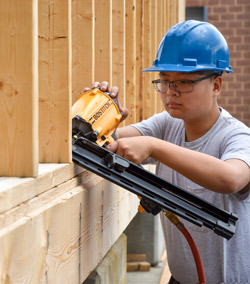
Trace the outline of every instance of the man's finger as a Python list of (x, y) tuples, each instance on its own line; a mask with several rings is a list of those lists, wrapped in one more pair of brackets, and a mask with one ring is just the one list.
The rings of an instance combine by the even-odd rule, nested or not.
[(116, 152), (118, 148), (118, 144), (115, 140), (115, 142), (113, 142), (106, 146), (106, 149), (112, 152)]

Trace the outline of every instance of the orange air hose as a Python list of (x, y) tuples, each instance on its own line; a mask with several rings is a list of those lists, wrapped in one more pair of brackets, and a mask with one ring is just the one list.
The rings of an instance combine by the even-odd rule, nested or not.
[(183, 224), (184, 223), (181, 223), (178, 217), (174, 214), (170, 212), (166, 212), (165, 214), (168, 219), (179, 229), (186, 239), (189, 244), (190, 247), (196, 264), (196, 267), (198, 275), (199, 283), (197, 284), (202, 284), (206, 283), (204, 270), (198, 249), (192, 237)]

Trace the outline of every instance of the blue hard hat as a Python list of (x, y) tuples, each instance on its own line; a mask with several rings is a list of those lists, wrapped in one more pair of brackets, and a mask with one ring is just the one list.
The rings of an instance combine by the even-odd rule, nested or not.
[(225, 72), (232, 73), (231, 67), (229, 64), (229, 51), (227, 43), (225, 39), (215, 26), (206, 22), (202, 22), (193, 20), (189, 20), (172, 26), (163, 38), (159, 46), (157, 54), (152, 67), (142, 70), (143, 71), (155, 71), (192, 72), (204, 70), (211, 70), (217, 73)]

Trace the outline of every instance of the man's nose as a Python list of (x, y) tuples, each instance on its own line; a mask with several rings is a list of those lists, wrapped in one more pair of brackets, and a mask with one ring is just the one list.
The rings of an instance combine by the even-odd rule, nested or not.
[(169, 82), (168, 90), (167, 90), (166, 94), (170, 95), (174, 95), (179, 93), (176, 91), (175, 84), (174, 82), (173, 82)]

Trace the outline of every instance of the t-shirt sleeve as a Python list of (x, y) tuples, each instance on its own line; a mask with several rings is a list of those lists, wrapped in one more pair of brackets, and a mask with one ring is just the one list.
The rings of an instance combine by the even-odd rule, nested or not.
[[(244, 162), (250, 167), (250, 130), (246, 127), (240, 127), (236, 129), (233, 129), (235, 130), (229, 132), (229, 134), (225, 136), (222, 146), (223, 145), (221, 160), (236, 159), (242, 160)], [(246, 202), (249, 202), (250, 194), (250, 182), (247, 186), (247, 190), (243, 195), (239, 192), (233, 194), (238, 200)]]
[(135, 127), (142, 135), (147, 136), (152, 136), (163, 140), (164, 134), (168, 129), (169, 122), (170, 118), (170, 115), (166, 112), (161, 112), (163, 113), (156, 114), (151, 117), (150, 118), (136, 124), (132, 124), (131, 126)]
[(222, 146), (222, 153), (221, 160), (235, 159), (239, 159), (243, 161), (250, 167), (250, 130), (246, 127), (241, 127), (239, 128), (229, 132), (225, 137)]

